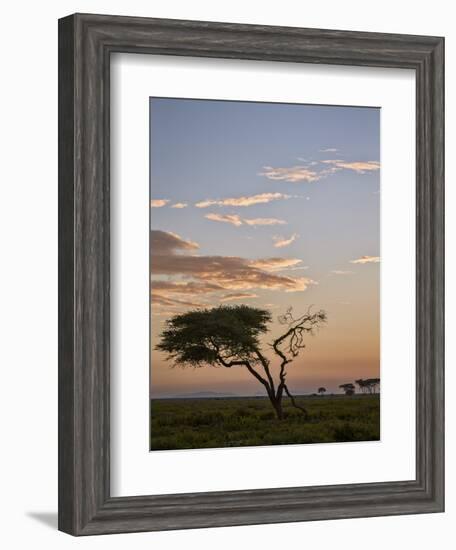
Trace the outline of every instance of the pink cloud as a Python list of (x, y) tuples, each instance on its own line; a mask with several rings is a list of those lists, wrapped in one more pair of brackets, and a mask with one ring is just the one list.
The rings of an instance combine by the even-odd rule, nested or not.
[[(151, 230), (151, 273), (152, 277), (163, 276), (178, 276), (186, 282), (203, 283), (208, 283), (217, 287), (226, 290), (242, 291), (256, 289), (282, 290), (287, 292), (302, 291), (317, 283), (310, 278), (302, 277), (296, 278), (279, 274), (276, 271), (297, 265), (302, 261), (298, 259), (274, 258), (250, 259), (233, 256), (197, 256), (179, 252), (190, 252), (199, 246), (195, 243), (187, 241), (172, 233)], [(152, 281), (152, 290), (155, 284), (164, 284)]]
[(355, 264), (379, 263), (380, 261), (380, 257), (378, 256), (368, 256), (366, 255), (351, 261), (350, 263)]
[(160, 208), (166, 206), (170, 201), (166, 199), (155, 199), (150, 201), (150, 207), (153, 208)]
[(294, 242), (298, 236), (297, 234), (292, 234), (289, 238), (279, 237), (274, 237), (274, 247), (279, 248), (287, 247), (288, 246)]
[(216, 200), (209, 199), (196, 203), (195, 206), (199, 208), (204, 208), (215, 205), (220, 206), (239, 206), (244, 207), (259, 204), (268, 203), (275, 200), (284, 200), (292, 197), (289, 195), (278, 193), (264, 193), (255, 195), (221, 199), (214, 199)]

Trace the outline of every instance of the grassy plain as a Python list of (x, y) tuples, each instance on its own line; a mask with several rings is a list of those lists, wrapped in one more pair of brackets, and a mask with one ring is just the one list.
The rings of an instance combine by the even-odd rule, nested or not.
[(263, 397), (151, 399), (150, 446), (151, 450), (167, 450), (290, 444), (301, 444), (380, 440), (380, 395), (335, 396), (298, 396), (295, 401), (309, 411), (309, 417), (306, 421), (301, 411), (293, 407), (286, 397), (283, 402), (285, 417), (282, 421), (277, 420), (268, 399)]

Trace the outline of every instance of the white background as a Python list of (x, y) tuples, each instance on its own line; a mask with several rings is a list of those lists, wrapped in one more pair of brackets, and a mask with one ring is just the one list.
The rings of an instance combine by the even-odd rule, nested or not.
[[(111, 266), (111, 495), (116, 496), (285, 487), (339, 483), (357, 483), (415, 479), (415, 285), (410, 283), (415, 277), (415, 80), (413, 72), (398, 69), (356, 68), (228, 60), (214, 60), (126, 54), (115, 56), (111, 63)], [(230, 449), (148, 452), (149, 414), (149, 248), (147, 227), (149, 222), (149, 95), (162, 96), (297, 102), (348, 105), (380, 106), (381, 169), (381, 441), (376, 442), (258, 447)], [(275, 468), (278, 463), (287, 464), (287, 468)], [(401, 219), (400, 226), (389, 221)]]
[[(450, 394), (456, 383), (455, 367), (456, 358), (453, 334), (456, 329), (453, 312), (456, 302), (452, 281), (456, 279), (455, 244), (456, 216), (447, 215), (447, 249), (449, 253), (447, 259), (447, 331), (448, 335), (447, 366), (447, 510), (446, 514), (214, 529), (163, 533), (108, 536), (74, 539), (56, 531), (57, 469), (57, 115), (57, 18), (76, 11), (210, 20), (404, 33), (445, 35), (447, 58), (447, 152), (456, 148), (454, 122), (456, 87), (456, 40), (451, 3), (446, 0), (400, 2), (385, 0), (374, 5), (351, 0), (310, 3), (283, 0), (279, 3), (268, 3), (261, 0), (220, 2), (156, 0), (152, 3), (147, 1), (62, 1), (56, 3), (14, 2), (3, 7), (1, 41), (2, 71), (0, 132), (2, 143), (0, 216), (2, 261), (0, 292), (1, 344), (0, 348), (2, 375), (0, 409), (2, 428), (0, 482), (1, 542), (7, 548), (69, 548), (75, 545), (86, 548), (174, 548), (199, 549), (259, 546), (268, 549), (290, 546), (328, 548), (383, 549), (403, 544), (418, 549), (451, 547), (456, 517), (455, 485), (456, 437), (453, 422), (456, 411), (456, 402)], [(447, 185), (447, 210), (450, 214), (456, 207), (455, 186)], [(447, 182), (454, 182), (456, 175), (451, 159), (447, 164)]]

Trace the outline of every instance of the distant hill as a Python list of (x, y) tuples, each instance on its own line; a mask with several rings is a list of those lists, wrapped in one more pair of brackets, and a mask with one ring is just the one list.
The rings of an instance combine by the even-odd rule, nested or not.
[(238, 395), (234, 393), (227, 392), (205, 391), (200, 391), (198, 392), (194, 392), (182, 394), (177, 394), (170, 397), (175, 398), (208, 398), (229, 397), (238, 397)]

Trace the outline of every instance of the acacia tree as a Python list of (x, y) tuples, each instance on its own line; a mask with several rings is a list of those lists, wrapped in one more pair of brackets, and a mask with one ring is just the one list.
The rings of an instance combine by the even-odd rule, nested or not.
[(319, 388), (318, 389), (318, 395), (319, 393), (322, 397), (324, 394), (324, 392), (325, 394), (327, 390), (325, 389), (327, 388), (321, 387)]
[(355, 386), (351, 383), (345, 383), (347, 384), (343, 384), (339, 385), (339, 388), (343, 389), (343, 390), (347, 396), (352, 396), (355, 392)]
[(368, 379), (360, 379), (355, 381), (358, 385), (362, 391), (364, 393), (375, 394), (378, 386), (380, 383), (380, 378), (372, 378)]
[(156, 349), (166, 353), (168, 360), (173, 360), (175, 365), (199, 367), (245, 368), (265, 389), (278, 419), (283, 419), (282, 401), (284, 393), (289, 397), (292, 405), (301, 410), (307, 417), (307, 412), (305, 408), (297, 404), (286, 383), (287, 367), (305, 347), (304, 336), (313, 334), (326, 320), (326, 313), (322, 310), (312, 313), (310, 309), (303, 315), (297, 318), (293, 317), (291, 308), (278, 321), (287, 328), (285, 332), (270, 343), (269, 347), (279, 359), (278, 380), (274, 380), (270, 361), (261, 348), (260, 336), (268, 332), (268, 325), (271, 321), (271, 314), (266, 310), (243, 305), (237, 306), (221, 306), (210, 309), (196, 310), (177, 315), (167, 321)]
[(355, 382), (359, 387), (362, 392), (362, 393), (366, 393), (367, 387), (366, 381), (362, 379), (357, 379), (359, 380), (355, 380)]
[(378, 378), (372, 378), (365, 380), (365, 382), (367, 385), (369, 392), (375, 394), (378, 386), (380, 383), (380, 379)]

